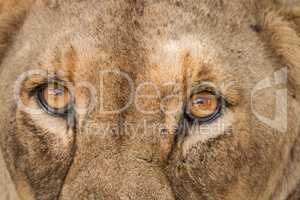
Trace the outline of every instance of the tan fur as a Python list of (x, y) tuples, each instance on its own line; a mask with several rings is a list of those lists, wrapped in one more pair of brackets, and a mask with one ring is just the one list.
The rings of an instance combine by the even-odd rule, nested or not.
[(15, 0), (10, 0), (6, 1), (1, 1), (0, 4), (1, 11), (0, 20), (1, 21), (0, 28), (0, 57), (2, 58), (9, 45), (10, 44), (11, 44), (13, 35), (17, 33), (18, 29), (22, 23), (23, 18), (25, 17), (26, 11), (26, 10), (30, 4), (30, 0), (21, 1)]
[[(109, 199), (206, 200), (297, 200), (300, 196), (300, 114), (300, 4), (294, 0), (232, 0), (228, 1), (216, 0), (159, 1), (153, 0), (92, 1), (50, 0), (0, 0), (0, 150), (0, 199), (44, 200), (57, 199), (65, 200), (72, 199)], [(38, 110), (35, 114), (15, 105), (14, 88), (20, 75), (34, 69), (43, 70), (50, 78), (58, 78), (67, 83), (76, 98), (76, 106), (82, 108), (93, 102), (92, 110), (82, 109), (76, 113), (75, 120), (54, 117), (44, 112), (31, 94), (37, 86), (48, 81), (43, 75), (28, 78), (20, 86), (20, 98), (25, 106)], [(222, 94), (227, 101), (227, 110), (211, 124), (185, 126), (183, 113), (192, 91), (204, 84), (209, 84)], [(260, 115), (274, 117), (275, 93), (281, 85), (257, 91), (251, 100), (251, 95), (257, 85), (283, 67), (287, 67), (289, 83), (285, 86), (288, 90), (287, 129), (284, 133), (264, 123), (255, 116), (253, 108)], [(129, 100), (134, 102), (118, 113), (108, 112), (124, 107)], [(131, 83), (135, 86), (131, 92)], [(278, 78), (284, 79), (284, 74)]]

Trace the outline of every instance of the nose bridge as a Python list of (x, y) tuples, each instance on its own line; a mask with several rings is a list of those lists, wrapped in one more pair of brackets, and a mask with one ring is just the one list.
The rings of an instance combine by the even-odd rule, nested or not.
[[(71, 166), (61, 194), (61, 200), (76, 199), (118, 199), (122, 200), (145, 199), (151, 199), (170, 200), (174, 199), (173, 193), (167, 177), (164, 172), (159, 162), (154, 162), (152, 157), (157, 156), (160, 151), (159, 147), (161, 144), (160, 138), (157, 134), (158, 129), (152, 128), (151, 123), (159, 121), (159, 116), (153, 116), (150, 118), (143, 117), (135, 111), (128, 111), (126, 115), (101, 115), (95, 110), (84, 120), (83, 125), (78, 129), (76, 142), (77, 148), (73, 163)], [(127, 127), (127, 131), (122, 124), (130, 123), (131, 127)]]
[[(83, 157), (87, 158), (91, 157), (95, 157), (101, 154), (105, 155), (118, 154), (124, 154), (137, 159), (140, 159), (157, 164), (163, 164), (172, 150), (172, 145), (174, 142), (175, 137), (165, 125), (160, 123), (160, 117), (151, 117), (151, 119), (141, 116), (134, 120), (130, 121), (126, 117), (118, 115), (108, 117), (104, 118), (88, 119), (80, 129), (79, 134), (77, 134), (77, 153), (75, 157), (75, 161), (79, 157)], [(85, 160), (81, 160), (81, 162), (85, 162)]]
[(118, 196), (123, 200), (138, 199), (149, 199), (170, 200), (174, 200), (175, 198), (168, 180), (162, 170), (158, 167), (150, 167), (145, 164), (139, 164), (134, 166), (130, 169), (122, 177), (122, 183), (118, 192)]
[(175, 198), (168, 180), (163, 171), (159, 166), (150, 164), (142, 160), (137, 159), (129, 155), (122, 155), (113, 155), (109, 157), (101, 155), (89, 162), (87, 166), (78, 171), (78, 173), (75, 178), (66, 182), (61, 194), (61, 200), (78, 199), (94, 199), (117, 200), (115, 199), (126, 200), (154, 199), (163, 200), (174, 200)]

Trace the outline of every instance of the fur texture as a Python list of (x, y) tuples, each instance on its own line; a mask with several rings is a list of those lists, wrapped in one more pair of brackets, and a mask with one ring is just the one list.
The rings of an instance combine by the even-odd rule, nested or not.
[[(0, 168), (0, 199), (44, 200), (53, 199), (99, 199), (216, 200), (295, 200), (300, 198), (300, 134), (299, 130), (300, 74), (300, 9), (298, 1), (244, 0), (210, 0), (164, 1), (148, 0), (101, 1), (41, 0), (0, 0), (0, 137), (1, 141)], [(84, 107), (94, 101), (93, 110), (77, 112), (72, 120), (52, 116), (43, 111), (32, 94), (38, 86), (48, 81), (48, 77), (62, 80), (74, 89), (77, 107)], [(227, 100), (227, 108), (220, 118), (205, 126), (197, 124), (186, 124), (184, 110), (194, 89), (208, 82)], [(287, 94), (287, 126), (283, 132), (277, 129), (277, 125), (285, 124), (284, 120), (271, 125), (259, 120), (256, 114), (276, 118), (274, 110), (278, 85), (255, 91), (256, 86), (270, 76), (273, 82), (286, 78), (281, 74), (273, 75), (286, 67), (288, 73)], [(49, 77), (30, 76), (18, 85), (22, 73), (37, 69), (46, 72)], [(40, 112), (36, 113), (29, 112), (16, 105), (14, 88), (17, 84), (19, 89), (18, 96), (25, 105)], [(117, 113), (105, 112), (126, 107)], [(284, 110), (279, 108), (279, 115), (284, 117)], [(132, 97), (131, 104), (126, 105)]]

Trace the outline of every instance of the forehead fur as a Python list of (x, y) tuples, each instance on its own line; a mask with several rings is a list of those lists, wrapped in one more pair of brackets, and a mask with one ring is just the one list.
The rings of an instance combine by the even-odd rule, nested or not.
[[(104, 10), (108, 9), (112, 13), (119, 13), (115, 16), (106, 14), (110, 12), (103, 12), (83, 2), (61, 3), (48, 9), (38, 0), (27, 17), (29, 22), (24, 24), (23, 30), (39, 30), (37, 34), (23, 31), (24, 41), (30, 42), (31, 49), (42, 49), (48, 52), (58, 48), (62, 48), (61, 43), (67, 42), (77, 51), (78, 55), (84, 57), (78, 60), (94, 60), (100, 66), (117, 66), (126, 72), (136, 74), (150, 67), (149, 63), (158, 65), (161, 70), (169, 70), (170, 78), (181, 70), (178, 63), (180, 58), (187, 53), (204, 63), (214, 62), (209, 65), (220, 65), (238, 68), (246, 62), (261, 62), (251, 60), (255, 55), (257, 51), (264, 51), (259, 45), (259, 38), (248, 28), (256, 24), (255, 17), (246, 14), (252, 9), (250, 1), (240, 2), (241, 1), (232, 2), (210, 1), (204, 2), (191, 9), (196, 4), (192, 1), (180, 4), (173, 2), (146, 2), (142, 3), (124, 2), (96, 2), (94, 3)], [(230, 63), (233, 57), (244, 56), (244, 63)], [(35, 50), (34, 57), (45, 60), (47, 55), (40, 55), (39, 51)], [(248, 43), (248, 48), (242, 44), (241, 39)], [(68, 13), (73, 17), (63, 17), (63, 13)], [(183, 19), (170, 21), (171, 18)], [(46, 12), (38, 12), (41, 8)], [(168, 73), (160, 73), (167, 76)], [(52, 18), (46, 17), (51, 14)], [(224, 30), (219, 32), (214, 30)]]

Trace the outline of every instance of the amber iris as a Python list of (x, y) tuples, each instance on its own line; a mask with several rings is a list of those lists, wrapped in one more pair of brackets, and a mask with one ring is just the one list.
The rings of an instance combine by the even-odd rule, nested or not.
[(70, 95), (68, 91), (65, 87), (58, 84), (50, 84), (45, 88), (43, 92), (43, 96), (48, 105), (57, 110), (67, 107), (70, 101)]
[(220, 113), (222, 108), (222, 104), (221, 97), (212, 92), (208, 91), (202, 91), (196, 93), (191, 96), (188, 104), (187, 113), (189, 118), (193, 120), (195, 120), (199, 122), (208, 122), (215, 119), (219, 116)]
[(54, 83), (49, 83), (40, 88), (39, 89), (37, 93), (38, 101), (41, 107), (45, 110), (50, 114), (59, 115), (66, 115), (68, 112), (72, 103), (72, 96), (68, 89), (63, 85), (59, 83), (53, 82)]
[(218, 98), (214, 95), (208, 92), (202, 92), (192, 96), (191, 99), (190, 111), (193, 116), (200, 118), (204, 118), (214, 114), (217, 109), (218, 105)]

